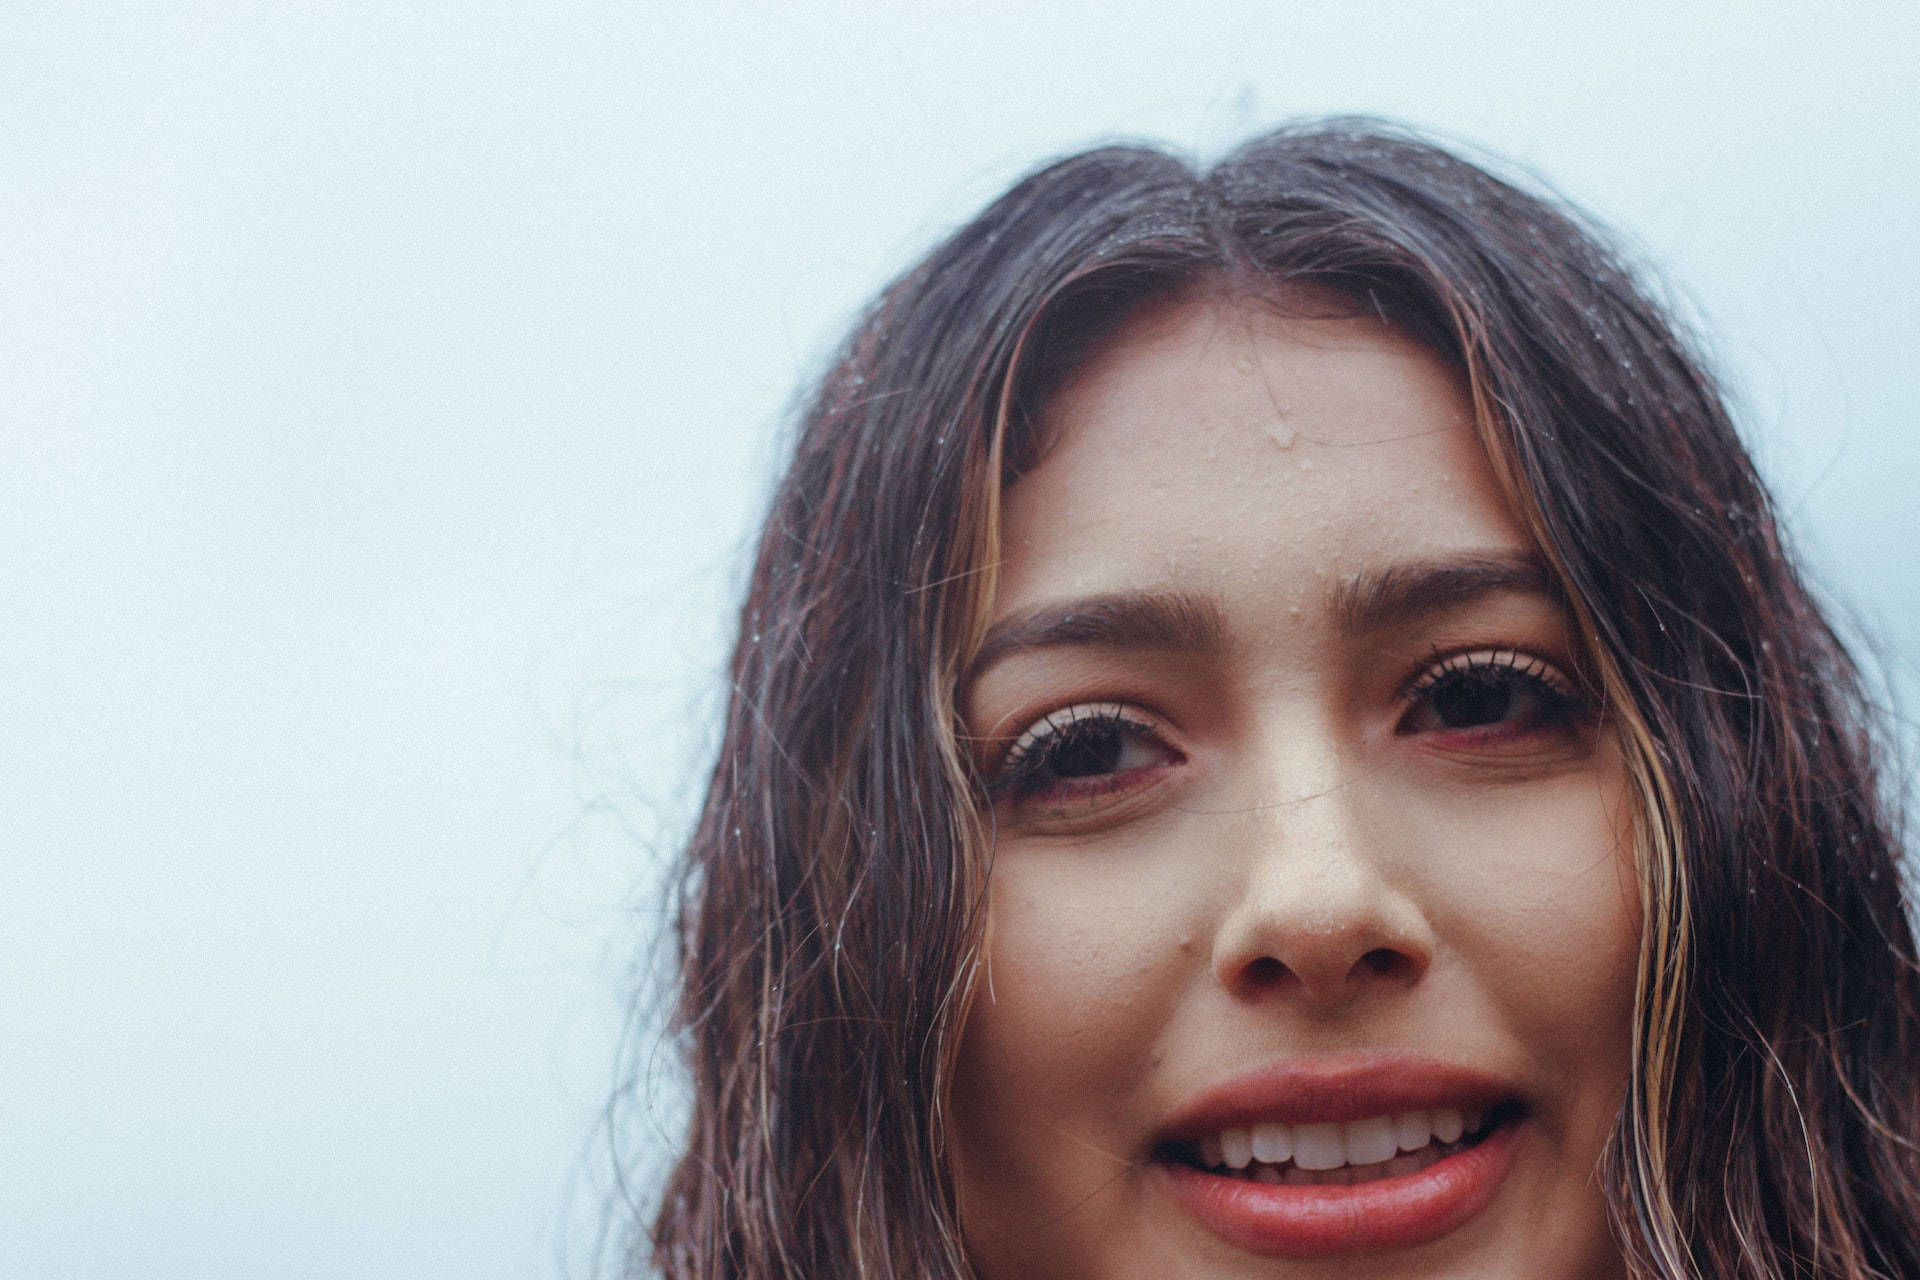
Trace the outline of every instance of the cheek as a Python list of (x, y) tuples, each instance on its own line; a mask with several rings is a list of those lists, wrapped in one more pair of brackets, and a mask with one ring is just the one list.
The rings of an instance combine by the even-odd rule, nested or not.
[(1423, 806), (1418, 816), (1426, 830), (1426, 863), (1436, 872), (1428, 910), (1437, 934), (1455, 948), (1479, 999), (1552, 1074), (1595, 1084), (1617, 1077), (1623, 1085), (1629, 1059), (1632, 1002), (1641, 926), (1630, 814), (1624, 798), (1624, 771), (1610, 765), (1602, 771), (1508, 791), (1458, 792)]
[[(959, 1137), (975, 1158), (1033, 1159), (1044, 1134), (1070, 1129), (1096, 1141), (1135, 1083), (1150, 1075), (1159, 1057), (1156, 1047), (1192, 971), (1199, 935), (1183, 925), (1180, 898), (1168, 885), (1140, 883), (1151, 861), (1105, 851), (1002, 857), (993, 875), (987, 959), (962, 1043), (955, 1099)], [(1115, 1152), (1123, 1160), (1139, 1153)]]

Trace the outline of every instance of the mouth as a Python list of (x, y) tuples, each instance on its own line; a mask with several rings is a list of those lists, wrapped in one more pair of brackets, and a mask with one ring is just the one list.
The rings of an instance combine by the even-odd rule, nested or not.
[(1484, 1210), (1499, 1192), (1528, 1133), (1529, 1108), (1509, 1085), (1481, 1073), (1447, 1064), (1396, 1056), (1280, 1065), (1231, 1080), (1194, 1100), (1152, 1143), (1148, 1155), (1162, 1187), (1203, 1228), (1229, 1243), (1265, 1257), (1312, 1257), (1410, 1247), (1446, 1236)]
[(1271, 1121), (1221, 1129), (1194, 1140), (1164, 1142), (1154, 1151), (1154, 1160), (1179, 1165), (1208, 1176), (1265, 1185), (1306, 1186), (1353, 1186), (1421, 1174), (1441, 1162), (1477, 1146), (1503, 1126), (1517, 1123), (1525, 1113), (1518, 1101), (1507, 1101), (1488, 1109), (1443, 1107), (1384, 1114), (1337, 1123), (1288, 1124)]

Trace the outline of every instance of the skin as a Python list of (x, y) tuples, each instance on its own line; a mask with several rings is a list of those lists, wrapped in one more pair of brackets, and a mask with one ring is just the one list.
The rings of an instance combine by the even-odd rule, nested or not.
[[(1485, 663), (1499, 654), (1578, 689), (1578, 653), (1563, 609), (1542, 591), (1512, 586), (1357, 623), (1355, 589), (1398, 566), (1525, 561), (1533, 547), (1500, 499), (1458, 378), (1425, 348), (1368, 318), (1284, 318), (1259, 305), (1198, 293), (1164, 303), (1132, 320), (1057, 392), (1046, 409), (1048, 454), (1004, 496), (1002, 573), (992, 624), (1002, 638), (1087, 598), (1175, 592), (1217, 624), (1209, 637), (1073, 637), (991, 650), (963, 687), (962, 713), (987, 776), (1010, 776), (1002, 758), (1038, 721), (1124, 715), (1114, 766), (1013, 777), (997, 792), (986, 973), (963, 1039), (954, 1100), (954, 1166), (966, 1243), (987, 1280), (1260, 1277), (1607, 1277), (1624, 1275), (1595, 1173), (1626, 1086), (1637, 926), (1624, 765), (1604, 718), (1560, 711), (1520, 680), (1513, 713), (1463, 729), (1437, 718), (1434, 693), (1409, 690), (1447, 654)], [(1367, 1053), (1408, 1053), (1474, 1067), (1510, 1083), (1525, 1107), (1511, 1168), (1486, 1208), (1442, 1237), (1407, 1247), (1310, 1258), (1257, 1256), (1212, 1233), (1170, 1196), (1152, 1155), (1170, 1115), (1219, 1082), (1273, 1064), (1332, 1063)], [(1331, 317), (1328, 298), (1291, 300)]]

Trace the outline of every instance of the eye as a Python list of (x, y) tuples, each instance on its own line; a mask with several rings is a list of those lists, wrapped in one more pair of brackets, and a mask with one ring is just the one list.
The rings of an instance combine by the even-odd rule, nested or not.
[(1182, 761), (1145, 719), (1116, 704), (1081, 704), (1051, 712), (1016, 738), (988, 787), (994, 800), (1008, 800), (1017, 805), (1066, 803), (1110, 797), (1147, 783), (1162, 767)]
[(1573, 730), (1591, 718), (1589, 703), (1568, 679), (1543, 659), (1513, 650), (1492, 650), (1451, 655), (1436, 662), (1418, 676), (1404, 695), (1409, 704), (1396, 731), (1403, 734), (1439, 733), (1469, 743), (1496, 743)]

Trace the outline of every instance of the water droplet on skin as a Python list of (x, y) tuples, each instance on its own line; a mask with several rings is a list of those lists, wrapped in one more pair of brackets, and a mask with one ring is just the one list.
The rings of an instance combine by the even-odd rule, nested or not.
[(1278, 421), (1268, 428), (1267, 433), (1269, 438), (1276, 447), (1283, 450), (1291, 448), (1296, 442), (1297, 434), (1294, 428), (1289, 424), (1283, 421)]

